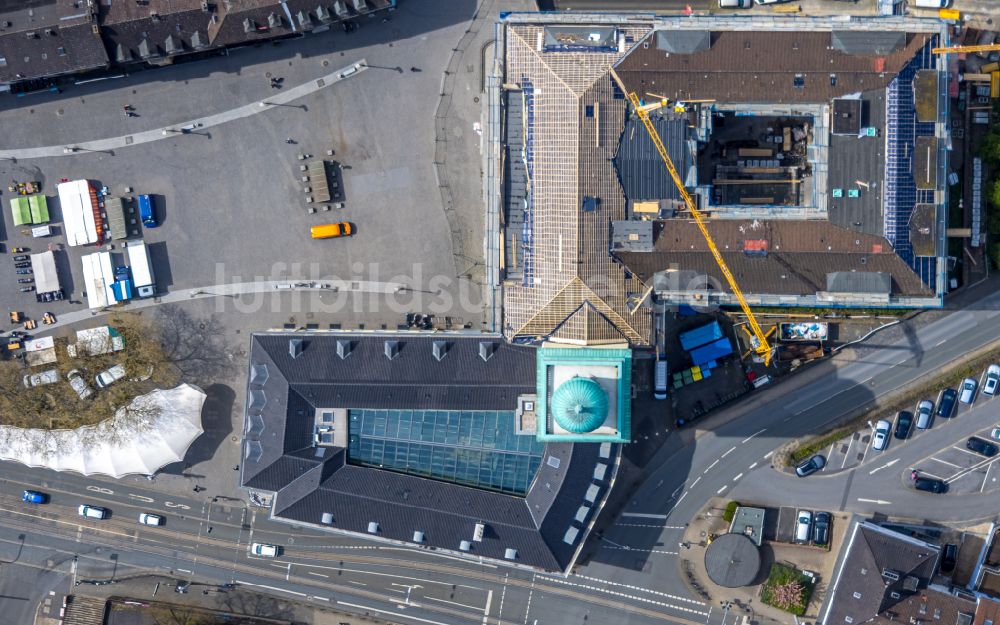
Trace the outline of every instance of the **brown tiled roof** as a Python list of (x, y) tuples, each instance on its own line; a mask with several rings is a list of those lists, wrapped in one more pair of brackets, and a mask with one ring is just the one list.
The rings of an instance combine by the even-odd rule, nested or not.
[[(882, 272), (892, 275), (893, 295), (932, 295), (931, 291), (894, 251), (883, 237), (859, 233), (822, 221), (799, 221), (781, 220), (765, 221), (717, 220), (707, 223), (710, 233), (741, 289), (748, 294), (791, 294), (806, 295), (826, 290), (826, 274), (837, 271)], [(668, 269), (687, 270), (713, 277), (716, 284), (729, 291), (722, 274), (694, 221), (675, 219), (661, 222), (653, 252), (624, 252), (616, 256), (647, 284), (654, 273)], [(746, 241), (767, 241), (767, 256), (748, 256), (743, 252)]]
[[(96, 24), (83, 22), (75, 25), (54, 24), (49, 26), (40, 23), (37, 27), (14, 32), (8, 32), (0, 35), (0, 56), (4, 60), (0, 64), (0, 81), (8, 82), (26, 78), (42, 78), (102, 68), (108, 66), (108, 58), (99, 34), (95, 32)], [(30, 38), (27, 33), (35, 33)]]
[[(721, 31), (711, 33), (712, 44), (709, 49), (691, 54), (666, 54), (656, 46), (656, 32), (652, 33), (614, 68), (628, 89), (642, 95), (651, 92), (671, 98), (690, 99), (713, 99), (723, 102), (822, 102), (851, 93), (883, 88), (929, 39), (930, 35), (908, 33), (905, 48), (885, 55), (844, 53), (831, 48), (831, 32), (737, 31)], [(792, 84), (796, 74), (801, 74), (804, 81), (802, 88)], [(836, 74), (836, 85), (831, 84), (830, 74)]]
[(984, 597), (980, 597), (976, 609), (973, 625), (984, 625), (988, 621), (992, 623), (1000, 622), (1000, 602), (990, 599)]
[[(976, 602), (935, 590), (925, 589), (913, 595), (906, 595), (898, 602), (889, 599), (877, 618), (872, 621), (877, 625), (898, 625), (902, 623), (924, 623), (938, 625), (963, 625), (959, 620), (959, 615), (963, 614), (969, 621), (976, 611)], [(964, 625), (970, 625), (966, 621)]]
[[(144, 5), (136, 2), (127, 0), (112, 2), (108, 5), (101, 3), (102, 23), (106, 25), (145, 19), (154, 13), (161, 17), (192, 10), (201, 11), (202, 0), (148, 0)], [(210, 8), (217, 3), (213, 0), (210, 4)], [(210, 14), (212, 10), (205, 12), (206, 16)]]
[[(208, 32), (212, 13), (203, 11), (199, 8), (175, 11), (170, 13), (156, 13), (155, 19), (147, 11), (145, 15), (136, 15), (134, 11), (127, 14), (134, 16), (114, 22), (105, 22), (102, 33), (108, 45), (108, 55), (114, 62), (125, 63), (130, 61), (151, 60), (209, 47)], [(125, 17), (125, 11), (120, 13), (118, 17)]]

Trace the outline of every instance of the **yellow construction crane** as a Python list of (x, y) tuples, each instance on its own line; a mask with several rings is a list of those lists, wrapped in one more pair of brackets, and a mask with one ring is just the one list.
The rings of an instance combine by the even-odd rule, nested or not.
[(738, 300), (752, 330), (751, 343), (754, 351), (763, 358), (765, 365), (769, 364), (771, 356), (771, 347), (764, 332), (759, 325), (738, 285), (708, 231), (703, 217), (685, 187), (659, 135), (635, 92), (628, 92), (628, 98), (642, 123), (643, 123), (689, 211), (694, 218), (715, 260), (727, 281), (731, 290)]
[(936, 54), (959, 53), (970, 53), (996, 51), (1000, 51), (1000, 44), (987, 44), (983, 45), (969, 45), (961, 46), (941, 47), (933, 48), (931, 53)]

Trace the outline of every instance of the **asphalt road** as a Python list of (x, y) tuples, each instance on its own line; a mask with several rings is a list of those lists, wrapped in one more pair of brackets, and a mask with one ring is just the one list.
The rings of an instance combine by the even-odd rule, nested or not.
[[(601, 549), (581, 572), (591, 577), (629, 585), (654, 578), (664, 585), (658, 589), (684, 597), (686, 591), (677, 573), (677, 555), (684, 526), (714, 496), (731, 496), (770, 503), (867, 513), (878, 511), (940, 521), (974, 520), (991, 514), (975, 494), (948, 496), (946, 507), (940, 500), (900, 488), (900, 472), (887, 470), (874, 478), (867, 473), (875, 466), (867, 463), (860, 469), (834, 477), (803, 480), (770, 469), (769, 456), (788, 440), (823, 429), (825, 425), (924, 374), (932, 373), (948, 362), (1000, 338), (1000, 294), (993, 294), (920, 329), (908, 329), (903, 339), (846, 364), (834, 360), (818, 364), (826, 374), (821, 382), (801, 388), (791, 395), (779, 385), (735, 408), (741, 416), (712, 431), (695, 436), (690, 430), (667, 444), (669, 457), (637, 491), (616, 524), (605, 533)], [(985, 416), (962, 417), (947, 426), (957, 440), (963, 427), (974, 428), (979, 419), (995, 418), (996, 402), (975, 408)], [(892, 501), (891, 509), (873, 502)], [(893, 495), (888, 497), (886, 491), (891, 485)]]

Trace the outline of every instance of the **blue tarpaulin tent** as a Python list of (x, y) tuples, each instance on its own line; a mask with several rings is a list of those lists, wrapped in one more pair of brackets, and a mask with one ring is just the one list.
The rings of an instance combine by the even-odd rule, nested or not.
[(699, 366), (705, 363), (725, 357), (733, 353), (732, 347), (728, 338), (721, 338), (711, 343), (690, 351), (690, 355), (693, 365)]
[(714, 321), (711, 323), (680, 334), (680, 340), (682, 347), (685, 351), (690, 351), (696, 348), (720, 339), (724, 336), (718, 322)]

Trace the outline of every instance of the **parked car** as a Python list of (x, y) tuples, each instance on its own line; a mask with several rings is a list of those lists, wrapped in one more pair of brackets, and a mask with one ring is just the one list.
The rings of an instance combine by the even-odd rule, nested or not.
[(872, 448), (878, 451), (882, 451), (887, 447), (891, 428), (890, 422), (886, 420), (879, 420), (876, 424), (874, 434), (872, 440)]
[(100, 388), (105, 388), (111, 384), (123, 378), (126, 372), (123, 366), (119, 364), (117, 364), (98, 374), (95, 379), (96, 385)]
[(35, 286), (23, 286), (25, 287), (20, 287), (20, 292), (29, 292), (34, 291)]
[(752, 0), (719, 0), (719, 8), (751, 8), (753, 5)]
[(977, 382), (972, 378), (967, 378), (962, 382), (961, 391), (959, 395), (959, 402), (966, 404), (972, 404), (975, 398), (977, 387)]
[(250, 550), (253, 555), (270, 558), (277, 557), (280, 553), (280, 547), (271, 544), (257, 543), (253, 543)]
[(164, 517), (156, 514), (148, 513), (143, 512), (139, 514), (138, 520), (140, 524), (154, 526), (158, 526), (163, 525), (164, 521)]
[(940, 392), (937, 404), (937, 417), (950, 418), (954, 410), (955, 403), (957, 396), (955, 389), (947, 388)]
[(795, 542), (804, 543), (809, 541), (811, 534), (812, 518), (812, 514), (810, 511), (802, 510), (797, 511), (797, 521), (795, 533)]
[(827, 545), (829, 542), (829, 534), (831, 519), (831, 515), (827, 512), (816, 512), (813, 526), (812, 539), (813, 543), (817, 545)]
[(817, 454), (796, 466), (795, 471), (799, 477), (805, 477), (814, 473), (822, 469), (826, 465), (826, 460), (824, 456)]
[(14, 263), (15, 268), (25, 268), (30, 267), (31, 264), (30, 261), (25, 261), (23, 262), (15, 262), (15, 265)]
[(990, 433), (990, 437), (995, 440), (1000, 440), (1000, 428), (993, 428)]
[(29, 268), (17, 268), (15, 271), (16, 274), (23, 275), (28, 275), (32, 274), (32, 270)]
[(968, 438), (966, 445), (967, 449), (987, 457), (991, 457), (997, 454), (1000, 449), (997, 445), (978, 437), (973, 436), (973, 437)]
[(14, 261), (30, 261), (30, 257), (28, 255), (20, 254), (22, 255), (17, 255), (13, 256)]
[(954, 570), (957, 560), (957, 554), (958, 550), (957, 545), (950, 543), (945, 545), (944, 549), (942, 551), (942, 558), (940, 564), (940, 571), (944, 574), (949, 574)]
[(57, 382), (60, 378), (59, 373), (57, 369), (52, 369), (33, 374), (23, 376), (23, 383), (26, 388), (31, 388)]
[(91, 396), (93, 392), (82, 376), (81, 372), (77, 369), (73, 369), (67, 373), (67, 378), (72, 388), (78, 395), (80, 399), (85, 399)]
[(938, 494), (947, 492), (949, 486), (945, 482), (939, 479), (920, 477), (913, 481), (915, 489), (922, 491)]
[(30, 284), (34, 282), (33, 278), (20, 278), (16, 281), (20, 284)]
[(982, 393), (989, 396), (993, 396), (997, 393), (998, 385), (1000, 385), (1000, 365), (993, 364), (988, 367), (984, 375), (982, 386)]
[(43, 504), (47, 502), (48, 496), (44, 493), (32, 490), (24, 490), (22, 494), (22, 501), (34, 504)]
[(913, 422), (913, 414), (908, 411), (901, 411), (897, 413), (894, 435), (897, 439), (906, 439), (910, 432)]
[(86, 504), (81, 504), (78, 508), (78, 514), (83, 517), (100, 520), (107, 518), (109, 511), (105, 508), (97, 506), (93, 506)]

